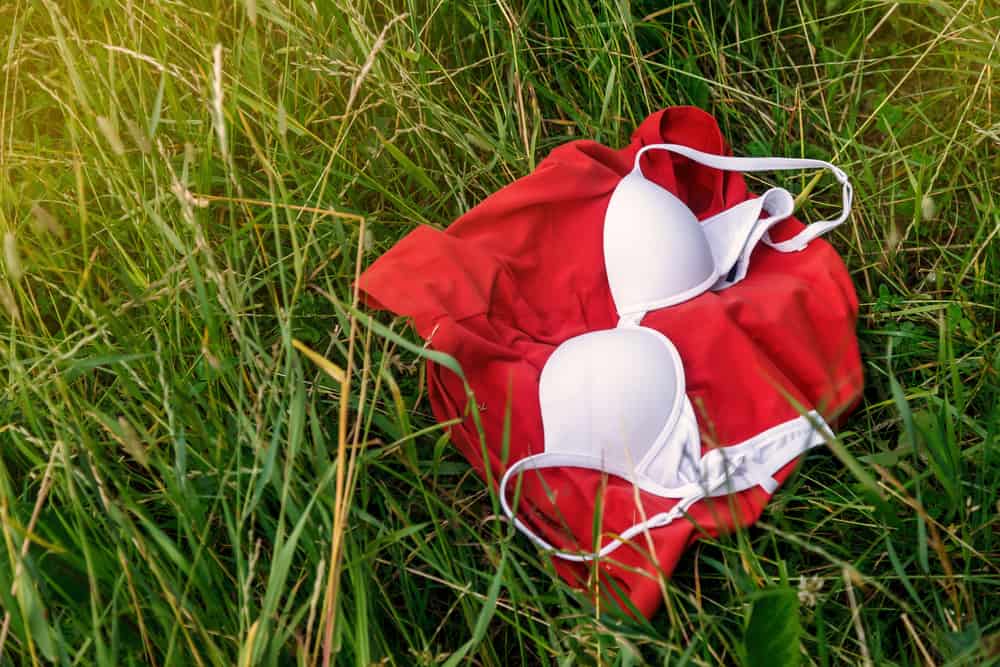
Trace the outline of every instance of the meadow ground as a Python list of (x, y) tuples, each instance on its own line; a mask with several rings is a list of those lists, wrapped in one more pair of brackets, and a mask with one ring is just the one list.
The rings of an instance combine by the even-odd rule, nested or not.
[[(1000, 8), (995, 1), (771, 0), (767, 2), (468, 1), (464, 2), (280, 0), (7, 0), (0, 4), (0, 232), (0, 356), (1, 664), (159, 665), (340, 664), (762, 664), (984, 664), (1000, 656), (1000, 506), (998, 500), (1000, 229)], [(648, 622), (596, 611), (553, 575), (551, 564), (495, 516), (490, 495), (429, 416), (413, 332), (382, 315), (378, 332), (350, 317), (352, 277), (418, 223), (444, 227), (491, 192), (530, 171), (549, 150), (571, 138), (588, 137), (619, 147), (648, 112), (673, 104), (695, 104), (714, 113), (737, 153), (824, 157), (852, 173), (857, 193), (852, 222), (830, 237), (852, 272), (862, 305), (859, 330), (866, 375), (865, 399), (839, 435), (847, 461), (820, 451), (778, 495), (757, 527), (689, 550), (667, 588), (665, 610)], [(810, 180), (804, 175), (781, 179), (797, 192)], [(336, 376), (351, 368), (349, 393)], [(814, 578), (799, 601), (800, 577)]]

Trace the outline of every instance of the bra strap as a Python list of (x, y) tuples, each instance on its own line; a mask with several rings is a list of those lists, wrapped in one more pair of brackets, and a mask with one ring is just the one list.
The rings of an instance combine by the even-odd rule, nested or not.
[(853, 188), (848, 177), (841, 169), (826, 161), (804, 158), (760, 157), (731, 157), (703, 152), (684, 145), (663, 143), (646, 145), (637, 152), (635, 159), (635, 168), (641, 170), (640, 161), (643, 154), (651, 150), (664, 150), (684, 156), (706, 166), (725, 171), (748, 172), (824, 169), (831, 171), (842, 187), (842, 211), (836, 218), (812, 223), (790, 239), (780, 242), (772, 241), (765, 230), (762, 240), (768, 245), (781, 252), (793, 252), (803, 250), (808, 243), (843, 223), (849, 214), (853, 198)]
[[(712, 286), (712, 290), (721, 290), (746, 278), (752, 253), (757, 244), (767, 237), (770, 228), (790, 216), (794, 209), (794, 199), (784, 188), (771, 188), (759, 197), (747, 200), (703, 221), (702, 228), (708, 241), (719, 276)], [(766, 217), (760, 217), (766, 212)]]
[(782, 468), (809, 449), (823, 445), (833, 434), (818, 412), (812, 411), (773, 427), (741, 443), (711, 450), (701, 458), (702, 481), (686, 486), (677, 504), (668, 511), (654, 515), (629, 527), (595, 553), (564, 551), (552, 545), (516, 516), (507, 498), (507, 486), (514, 475), (525, 471), (561, 467), (579, 467), (627, 477), (626, 472), (588, 455), (553, 452), (545, 452), (529, 456), (512, 464), (501, 478), (499, 492), (502, 509), (518, 530), (537, 546), (564, 560), (575, 562), (587, 562), (605, 557), (644, 532), (668, 525), (685, 514), (693, 504), (707, 497), (717, 497), (759, 486), (773, 494), (779, 483), (773, 478)]
[(587, 562), (604, 556), (621, 546), (622, 540), (615, 539), (596, 553), (580, 553), (561, 550), (544, 539), (516, 516), (508, 501), (506, 491), (509, 482), (515, 473), (558, 467), (578, 467), (596, 470), (600, 470), (591, 456), (546, 452), (542, 452), (519, 460), (510, 466), (501, 479), (498, 491), (502, 509), (518, 530), (537, 546), (564, 560), (575, 562)]

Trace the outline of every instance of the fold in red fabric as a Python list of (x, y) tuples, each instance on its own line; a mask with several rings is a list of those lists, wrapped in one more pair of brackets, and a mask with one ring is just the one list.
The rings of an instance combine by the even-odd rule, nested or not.
[[(544, 449), (538, 394), (540, 370), (557, 345), (581, 333), (616, 327), (617, 317), (605, 273), (602, 243), (603, 218), (612, 190), (632, 166), (637, 149), (652, 143), (679, 143), (710, 153), (730, 154), (715, 119), (696, 108), (674, 107), (650, 115), (635, 132), (629, 145), (618, 151), (584, 139), (555, 148), (532, 173), (493, 194), (443, 231), (418, 226), (362, 274), (359, 285), (368, 306), (409, 317), (421, 338), (459, 360), (480, 406), (486, 457), (468, 408), (463, 382), (446, 368), (428, 363), (429, 398), (437, 420), (465, 419), (451, 430), (452, 441), (482, 476), (489, 465), (495, 483), (510, 463)], [(816, 409), (834, 424), (857, 403), (863, 384), (855, 330), (858, 302), (849, 274), (837, 252), (824, 240), (814, 240), (804, 251), (784, 254), (762, 245), (755, 250), (747, 278), (733, 287), (648, 313), (641, 324), (661, 331), (675, 343), (685, 366), (688, 393), (698, 418), (704, 449), (735, 444), (799, 415), (801, 409)], [(595, 565), (554, 560), (561, 576), (576, 586), (603, 589), (608, 597), (648, 617), (662, 604), (661, 577), (669, 576), (686, 547), (701, 536), (716, 536), (757, 521), (770, 496), (760, 487), (693, 505), (687, 519), (653, 530)], [(646, 516), (669, 510), (677, 502), (638, 491), (625, 480), (582, 469), (568, 468), (523, 475), (518, 513), (549, 541), (565, 548), (588, 549), (593, 545), (594, 511), (600, 505), (603, 542)], [(653, 152), (644, 163), (644, 174), (685, 201), (700, 220), (752, 197), (741, 174), (721, 172), (670, 153)], [(775, 240), (787, 238), (803, 227), (791, 218), (770, 232)], [(510, 411), (509, 453), (503, 457), (504, 421)], [(792, 462), (775, 477), (782, 483), (794, 467)]]

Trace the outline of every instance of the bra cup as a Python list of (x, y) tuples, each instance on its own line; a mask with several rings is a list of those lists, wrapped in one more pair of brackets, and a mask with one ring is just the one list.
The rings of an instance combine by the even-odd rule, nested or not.
[(677, 425), (668, 438), (660, 447), (650, 452), (643, 466), (642, 473), (652, 484), (669, 489), (676, 489), (700, 482), (701, 446), (698, 426), (690, 400), (685, 396), (683, 400), (683, 409)]
[(640, 465), (677, 424), (685, 400), (683, 370), (673, 345), (659, 333), (643, 328), (619, 328), (583, 334), (567, 341), (557, 348), (542, 370), (539, 391), (546, 453), (560, 453), (589, 456), (603, 463), (604, 469), (634, 479), (639, 477)]
[(717, 277), (715, 263), (710, 245), (695, 215), (681, 200), (667, 190), (648, 180), (636, 169), (620, 180), (612, 195), (605, 215), (604, 234), (604, 255), (610, 289), (619, 315), (634, 313), (678, 303), (707, 290)]

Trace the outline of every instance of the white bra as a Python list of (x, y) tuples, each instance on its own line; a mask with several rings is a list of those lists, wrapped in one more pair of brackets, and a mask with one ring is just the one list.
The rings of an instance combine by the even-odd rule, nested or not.
[[(499, 492), (502, 508), (517, 527), (537, 545), (568, 561), (586, 561), (607, 555), (643, 531), (669, 524), (699, 500), (761, 486), (771, 493), (778, 487), (773, 475), (806, 450), (824, 443), (833, 433), (815, 410), (769, 429), (744, 442), (711, 450), (702, 456), (698, 425), (685, 389), (684, 365), (675, 346), (661, 332), (639, 325), (646, 312), (684, 302), (708, 290), (722, 290), (745, 278), (753, 248), (761, 241), (782, 253), (802, 250), (813, 239), (842, 223), (848, 217), (853, 191), (845, 173), (825, 161), (806, 159), (725, 157), (670, 143), (644, 146), (636, 155), (634, 169), (617, 184), (605, 214), (603, 242), (609, 287), (620, 319), (617, 328), (579, 335), (559, 345), (542, 369), (539, 392), (545, 450), (512, 463), (500, 481)], [(672, 509), (629, 527), (594, 553), (559, 551), (514, 515), (505, 491), (514, 474), (555, 467), (573, 467), (597, 470), (623, 478), (649, 494), (680, 500)], [(823, 168), (831, 170), (843, 189), (843, 208), (838, 218), (811, 224), (788, 241), (772, 242), (767, 230), (793, 213), (793, 197), (783, 188), (772, 188), (759, 197), (746, 201), (701, 222), (674, 194), (645, 178), (640, 167), (641, 155), (650, 150), (667, 150), (716, 169), (741, 172)]]

